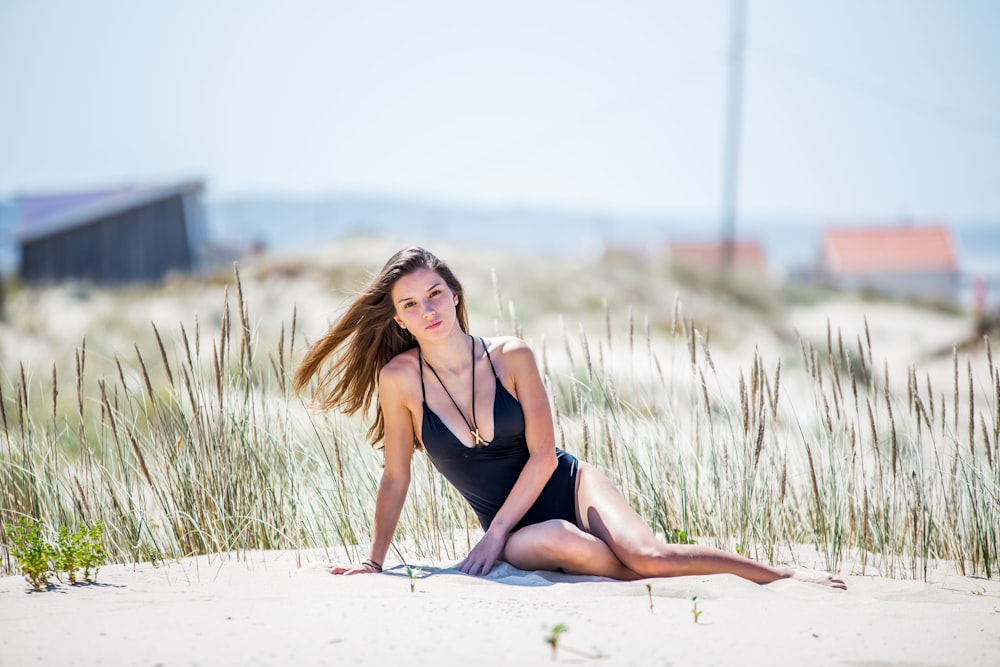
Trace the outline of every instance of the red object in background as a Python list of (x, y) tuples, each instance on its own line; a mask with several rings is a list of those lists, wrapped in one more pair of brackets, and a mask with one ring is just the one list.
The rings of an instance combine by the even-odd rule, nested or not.
[(985, 280), (981, 275), (974, 280), (974, 311), (976, 315), (980, 316), (984, 314), (986, 309), (987, 285)]

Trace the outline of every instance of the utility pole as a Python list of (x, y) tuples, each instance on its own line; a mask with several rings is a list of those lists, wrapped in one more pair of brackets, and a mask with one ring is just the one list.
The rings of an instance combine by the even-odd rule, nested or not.
[[(6, 322), (5, 302), (7, 278), (5, 274), (5, 268), (2, 262), (0, 262), (0, 323)], [(0, 244), (5, 240), (0, 238)], [(3, 234), (2, 230), (0, 230), (0, 234)]]
[(735, 234), (738, 204), (743, 76), (746, 12), (746, 0), (731, 0), (731, 25), (725, 122), (725, 135), (723, 169), (722, 210), (722, 238), (721, 271), (724, 276), (728, 275), (733, 265), (735, 246)]

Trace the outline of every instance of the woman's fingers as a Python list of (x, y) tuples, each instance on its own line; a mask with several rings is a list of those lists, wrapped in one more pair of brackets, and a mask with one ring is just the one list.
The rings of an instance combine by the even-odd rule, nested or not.
[(346, 566), (344, 565), (336, 564), (331, 567), (330, 573), (336, 575), (350, 575), (370, 573), (375, 572), (370, 567), (363, 565), (350, 565)]
[(491, 568), (493, 563), (480, 556), (473, 557), (471, 556), (462, 562), (464, 566), (459, 568), (462, 571), (467, 574), (476, 575), (483, 575), (487, 574)]
[(807, 569), (797, 569), (792, 572), (791, 577), (793, 579), (805, 582), (829, 586), (836, 589), (847, 590), (846, 582), (841, 578), (823, 571)]
[(458, 566), (459, 571), (471, 575), (484, 575), (488, 573), (489, 569), (486, 564), (478, 560), (467, 559)]
[(475, 575), (487, 575), (497, 560), (503, 547), (505, 540), (499, 539), (487, 533), (477, 544), (463, 561), (457, 566), (458, 570), (466, 574)]

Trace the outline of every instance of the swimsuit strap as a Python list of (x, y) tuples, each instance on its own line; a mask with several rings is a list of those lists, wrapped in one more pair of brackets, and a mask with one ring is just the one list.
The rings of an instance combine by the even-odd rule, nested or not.
[[(420, 356), (421, 366), (421, 381), (423, 390), (423, 380), (422, 367), (424, 363), (430, 369), (464, 421), (475, 441), (474, 447), (486, 446), (492, 443), (484, 439), (480, 435), (475, 413), (475, 338), (470, 335), (470, 356), (472, 377), (471, 388), (471, 401), (472, 423), (469, 422), (461, 408), (439, 376), (435, 369), (428, 362), (424, 362)], [(424, 395), (424, 404), (426, 408), (426, 399)]]
[(483, 338), (480, 336), (480, 340), (483, 346), (490, 364), (493, 374), (496, 379), (499, 379), (491, 358), (487, 347)]
[(423, 363), (421, 350), (418, 345), (418, 362), (421, 385), (422, 396), (422, 400), (426, 405), (426, 395), (424, 382), (423, 369)]

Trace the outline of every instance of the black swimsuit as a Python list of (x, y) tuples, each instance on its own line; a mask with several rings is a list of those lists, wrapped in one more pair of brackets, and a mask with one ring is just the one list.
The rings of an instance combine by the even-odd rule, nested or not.
[[(483, 447), (466, 447), (427, 405), (423, 374), (423, 362), (418, 347), (423, 401), (423, 418), (421, 432), (424, 447), (433, 464), (470, 504), (486, 530), (507, 498), (529, 457), (525, 434), (524, 414), (519, 403), (500, 382), (487, 349), (486, 353), (495, 378), (496, 390), (493, 410), (494, 420), (494, 435), (491, 443)], [(576, 525), (575, 487), (578, 462), (574, 456), (556, 448), (558, 465), (535, 502), (512, 531), (533, 524), (552, 519), (562, 519)]]

